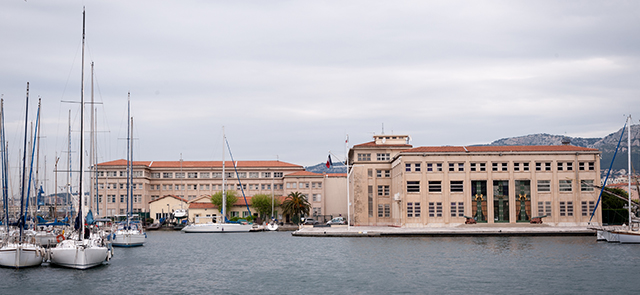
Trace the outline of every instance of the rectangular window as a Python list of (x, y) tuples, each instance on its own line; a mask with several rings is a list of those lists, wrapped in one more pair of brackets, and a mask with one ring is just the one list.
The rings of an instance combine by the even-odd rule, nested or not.
[(542, 163), (536, 162), (536, 171), (542, 171)]
[(321, 202), (321, 194), (313, 194), (313, 202)]
[(502, 170), (500, 171), (508, 171), (508, 163), (501, 163)]
[(161, 174), (162, 173), (155, 172), (153, 173), (151, 173), (151, 178), (160, 178)]
[(463, 192), (463, 181), (450, 181), (450, 191), (453, 192)]
[(389, 186), (387, 185), (379, 185), (378, 188), (378, 196), (389, 196)]
[(390, 204), (384, 204), (384, 217), (390, 217)]
[(198, 173), (196, 172), (189, 172), (187, 176), (189, 178), (198, 178)]
[(588, 216), (589, 214), (587, 205), (587, 201), (583, 201), (581, 202), (582, 208), (581, 206), (582, 210), (582, 216)]
[(492, 163), (492, 171), (498, 171), (498, 164), (500, 163)]
[(458, 163), (458, 171), (460, 172), (464, 171), (464, 163)]
[(559, 203), (559, 215), (562, 216), (566, 216), (566, 207), (565, 202), (561, 201)]
[(171, 172), (163, 172), (162, 175), (163, 175), (162, 178), (173, 178), (173, 173)]
[(407, 192), (410, 193), (419, 193), (420, 191), (420, 182), (418, 181), (407, 181)]
[(588, 163), (589, 171), (594, 171), (595, 169), (595, 164), (594, 162), (590, 162)]
[(581, 180), (581, 191), (594, 191), (594, 180)]
[(551, 215), (551, 202), (549, 201), (545, 201), (545, 214), (549, 215), (550, 217)]
[(259, 178), (259, 172), (249, 172), (249, 178)]
[(520, 163), (515, 162), (514, 165), (514, 171), (520, 171), (520, 167), (519, 165)]
[(455, 171), (455, 163), (449, 163), (449, 170), (450, 172)]
[(458, 202), (458, 215), (459, 217), (463, 217), (464, 215), (464, 203), (462, 202)]
[(406, 163), (405, 166), (405, 171), (407, 172), (411, 172), (411, 165), (410, 163)]
[(470, 171), (471, 171), (475, 172), (476, 170), (476, 163), (470, 163)]
[(538, 192), (550, 192), (551, 190), (550, 184), (550, 180), (538, 180), (537, 183), (537, 188)]
[(572, 164), (574, 163), (570, 162), (567, 162), (566, 165), (566, 169), (567, 171), (571, 171), (573, 170), (573, 166)]
[(552, 163), (549, 162), (545, 163), (545, 171), (551, 171), (551, 164)]
[(579, 162), (579, 169), (580, 171), (584, 171), (585, 169), (585, 163), (583, 162)]
[(417, 172), (421, 172), (421, 164), (419, 163), (414, 163), (414, 171)]
[(529, 171), (529, 163), (523, 163), (523, 171)]
[(481, 172), (484, 171), (486, 171), (486, 163), (479, 163), (480, 168), (479, 168)]
[(126, 201), (126, 195), (120, 195), (120, 203), (125, 203)]
[(371, 154), (369, 153), (359, 153), (358, 156), (358, 161), (371, 161)]
[(432, 172), (433, 170), (433, 164), (431, 163), (427, 163), (427, 172)]
[(442, 191), (441, 186), (441, 181), (430, 181), (428, 182), (429, 188), (429, 192), (440, 192)]
[(420, 202), (415, 202), (414, 205), (414, 217), (420, 217), (421, 215), (421, 211)]
[(381, 218), (384, 216), (383, 206), (382, 204), (378, 204), (378, 217)]
[(373, 217), (373, 209), (374, 211), (373, 204), (373, 186), (369, 185), (368, 188), (368, 213), (369, 217)]
[(408, 218), (412, 218), (413, 216), (413, 204), (412, 202), (408, 202), (407, 205), (407, 216)]
[(436, 202), (436, 217), (442, 217), (442, 203), (440, 202)]
[(274, 172), (274, 178), (279, 178), (283, 177), (283, 172)]
[(568, 201), (567, 204), (567, 216), (573, 216), (573, 203), (572, 201)]
[(451, 217), (456, 217), (457, 215), (457, 203), (455, 202), (451, 202)]
[(238, 178), (246, 178), (247, 176), (246, 177), (246, 172), (240, 172), (238, 173), (237, 174)]
[(441, 172), (443, 171), (442, 164), (443, 163), (436, 163), (436, 171)]
[(436, 203), (432, 202), (427, 203), (429, 204), (429, 217), (435, 217), (435, 204)]
[(390, 159), (390, 153), (377, 153), (377, 161), (389, 161)]
[(185, 173), (183, 172), (176, 172), (175, 174), (175, 178), (185, 178)]
[(558, 171), (562, 171), (563, 169), (563, 163), (561, 162), (557, 162), (557, 169)]
[(572, 190), (572, 181), (570, 180), (559, 180), (559, 191), (562, 192), (571, 192)]

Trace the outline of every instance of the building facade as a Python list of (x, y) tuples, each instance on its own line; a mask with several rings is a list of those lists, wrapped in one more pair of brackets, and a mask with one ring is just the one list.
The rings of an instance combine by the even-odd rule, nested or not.
[[(473, 218), (479, 223), (529, 223), (532, 218), (544, 216), (542, 222), (558, 226), (587, 225), (598, 198), (598, 191), (593, 186), (600, 186), (599, 150), (566, 145), (554, 146), (476, 146), (412, 147), (407, 135), (375, 135), (374, 141), (354, 146), (349, 152), (349, 192), (352, 203), (352, 225), (386, 225), (408, 227), (453, 226), (464, 224), (467, 218)], [(600, 206), (591, 222), (601, 223)]]
[[(277, 197), (285, 196), (292, 192), (299, 192), (306, 195), (314, 211), (319, 215), (325, 214), (346, 215), (346, 175), (328, 175), (309, 172), (302, 166), (280, 161), (237, 161), (235, 170), (232, 161), (226, 161), (225, 166), (226, 190), (236, 191), (236, 195), (242, 198), (242, 193), (249, 197), (259, 194), (273, 195)], [(183, 206), (187, 206), (198, 198), (200, 203), (223, 188), (222, 161), (133, 161), (133, 180), (131, 184), (133, 191), (133, 212), (149, 213), (149, 217), (156, 218), (156, 214), (166, 214), (173, 209), (174, 204), (164, 204), (170, 200), (182, 200)], [(101, 217), (125, 214), (127, 209), (127, 181), (126, 160), (118, 160), (98, 164), (96, 173), (91, 176), (92, 189), (95, 202), (93, 206), (95, 214)], [(343, 200), (343, 206), (326, 205), (333, 199)], [(153, 202), (166, 196), (173, 196), (160, 202)], [(151, 212), (150, 203), (159, 208)], [(199, 209), (214, 209), (205, 207)]]

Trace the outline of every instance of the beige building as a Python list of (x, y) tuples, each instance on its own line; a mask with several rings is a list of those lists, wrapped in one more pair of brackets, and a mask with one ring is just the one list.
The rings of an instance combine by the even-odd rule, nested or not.
[[(544, 223), (561, 226), (586, 225), (595, 206), (599, 192), (592, 186), (600, 184), (599, 150), (566, 145), (556, 146), (476, 146), (412, 147), (407, 135), (375, 135), (374, 141), (354, 146), (349, 152), (349, 177), (352, 218), (352, 225), (386, 225), (408, 227), (450, 226), (464, 224), (468, 216), (476, 219), (478, 223), (529, 223), (532, 217), (545, 216)], [(592, 222), (601, 223), (600, 206)]]
[[(319, 174), (306, 171), (303, 166), (277, 161), (236, 161), (237, 175), (230, 160), (225, 163), (226, 189), (236, 191), (236, 195), (243, 201), (242, 193), (249, 198), (257, 194), (275, 195), (281, 197), (296, 191), (306, 195), (313, 208), (311, 215), (346, 215), (346, 174)], [(206, 203), (211, 195), (222, 190), (222, 161), (133, 161), (133, 212), (149, 213), (149, 217), (154, 219), (167, 211), (166, 205), (170, 206), (171, 211), (176, 210), (173, 200), (181, 200), (187, 205)], [(97, 178), (92, 176), (91, 183), (97, 183), (97, 207), (95, 211), (97, 216), (113, 216), (125, 213), (127, 208), (127, 182), (126, 159), (97, 164)], [(203, 217), (214, 214), (209, 212), (218, 208), (203, 208), (209, 205), (194, 205), (192, 209)], [(230, 210), (233, 215), (236, 211), (241, 218), (247, 209)], [(172, 196), (172, 199), (164, 199), (160, 202), (153, 202), (166, 196)]]

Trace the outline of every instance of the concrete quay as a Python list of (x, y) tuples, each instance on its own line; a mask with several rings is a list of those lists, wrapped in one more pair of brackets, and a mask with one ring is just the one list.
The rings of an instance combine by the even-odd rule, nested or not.
[(291, 234), (294, 236), (307, 237), (388, 237), (413, 236), (442, 237), (465, 236), (595, 236), (597, 232), (585, 226), (575, 227), (577, 226), (553, 226), (546, 224), (482, 224), (468, 225), (464, 224), (450, 227), (436, 227), (406, 228), (382, 226), (351, 226), (349, 229), (346, 225), (342, 225), (327, 227), (318, 227), (304, 226)]

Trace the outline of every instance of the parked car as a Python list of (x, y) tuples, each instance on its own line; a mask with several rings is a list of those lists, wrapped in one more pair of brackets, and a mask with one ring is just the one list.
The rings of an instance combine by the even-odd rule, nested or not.
[(344, 217), (336, 217), (327, 222), (328, 225), (345, 225), (346, 223)]
[(312, 225), (319, 224), (319, 222), (312, 218), (307, 218), (304, 220), (304, 224), (307, 225)]

